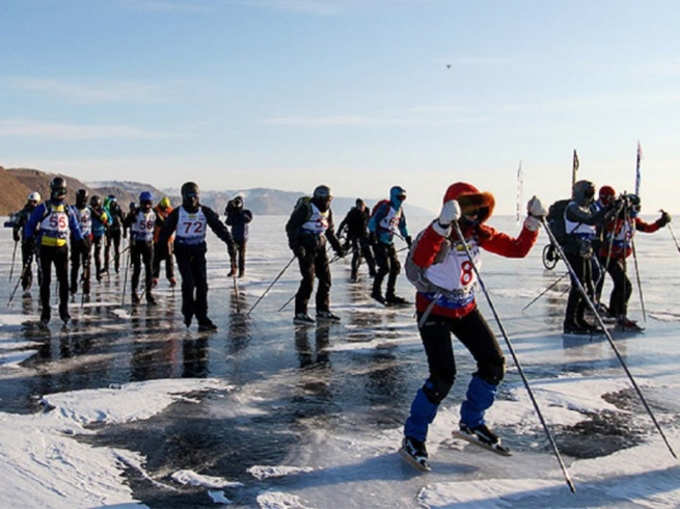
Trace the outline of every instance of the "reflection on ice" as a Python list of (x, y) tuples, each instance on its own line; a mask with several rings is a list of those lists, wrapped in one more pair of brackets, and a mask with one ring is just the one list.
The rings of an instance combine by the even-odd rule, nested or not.
[[(239, 297), (235, 295), (221, 244), (211, 244), (208, 253), (209, 315), (220, 329), (213, 333), (199, 333), (181, 322), (179, 289), (171, 290), (163, 280), (156, 290), (157, 307), (121, 305), (122, 280), (118, 274), (94, 286), (90, 301), (81, 301), (78, 294), (69, 307), (74, 322), (64, 328), (54, 319), (47, 331), (37, 328), (37, 293), (0, 313), (0, 364), (0, 414), (5, 430), (0, 442), (12, 447), (12, 462), (87, 506), (147, 500), (150, 505), (207, 507), (230, 501), (234, 507), (328, 507), (330, 499), (336, 507), (497, 507), (504, 504), (525, 507), (633, 507), (645, 498), (658, 506), (678, 506), (680, 497), (675, 468), (604, 338), (561, 336), (561, 325), (568, 284), (559, 284), (522, 313), (521, 308), (562, 273), (542, 269), (539, 249), (523, 260), (508, 262), (489, 254), (482, 272), (543, 411), (577, 482), (577, 498), (570, 498), (516, 370), (509, 360), (506, 377), (488, 420), (515, 452), (511, 462), (450, 438), (469, 375), (476, 370), (471, 357), (455, 342), (459, 376), (431, 429), (428, 444), (434, 471), (425, 479), (400, 462), (396, 453), (408, 407), (428, 368), (411, 308), (387, 309), (369, 299), (370, 280), (364, 273), (352, 284), (347, 261), (332, 264), (331, 308), (343, 318), (341, 324), (294, 327), (291, 310), (277, 311), (298, 287), (299, 275), (293, 264), (251, 315), (244, 315), (290, 258), (282, 228), (285, 218), (271, 217), (253, 225), (246, 278), (239, 280)], [(640, 236), (641, 262), (653, 239), (655, 263), (644, 264), (650, 321), (644, 336), (616, 337), (617, 345), (674, 444), (680, 448), (677, 393), (680, 383), (676, 304), (680, 295), (680, 275), (662, 243), (655, 236)], [(33, 486), (7, 481), (0, 496), (26, 501), (26, 505), (60, 505), (57, 497)], [(91, 486), (79, 495), (48, 478)], [(37, 438), (46, 445), (35, 461), (30, 427), (39, 430)], [(413, 292), (402, 275), (397, 292), (413, 301)], [(6, 253), (0, 253), (0, 278), (7, 276)], [(8, 288), (0, 288), (0, 301), (7, 298)], [(631, 310), (639, 314), (634, 292)], [(491, 323), (487, 304), (479, 303)]]

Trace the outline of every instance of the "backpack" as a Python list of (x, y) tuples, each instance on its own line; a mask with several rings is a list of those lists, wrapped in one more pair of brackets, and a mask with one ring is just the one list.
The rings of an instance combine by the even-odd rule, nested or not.
[(374, 217), (379, 209), (382, 205), (390, 205), (390, 200), (386, 199), (385, 199), (378, 201), (371, 210), (371, 212), (369, 220)]
[(558, 243), (562, 246), (567, 242), (567, 235), (564, 217), (565, 209), (572, 200), (570, 199), (563, 199), (555, 202), (550, 206), (547, 217), (547, 221), (550, 228)]
[[(430, 282), (426, 277), (425, 272), (429, 267), (423, 268), (416, 264), (413, 259), (414, 254), (419, 243), (427, 228), (419, 233), (413, 241), (409, 250), (408, 255), (404, 264), (404, 270), (407, 278), (419, 293), (439, 293), (443, 295), (452, 293)], [(451, 241), (447, 238), (444, 243), (433, 264), (442, 262), (448, 254), (452, 246)]]

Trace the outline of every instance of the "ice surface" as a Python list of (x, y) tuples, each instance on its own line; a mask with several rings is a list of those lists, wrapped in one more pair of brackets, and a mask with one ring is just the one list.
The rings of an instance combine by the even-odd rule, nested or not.
[[(647, 508), (680, 507), (680, 466), (670, 455), (605, 338), (562, 336), (561, 325), (568, 286), (567, 278), (522, 313), (521, 308), (565, 272), (562, 266), (547, 272), (540, 262), (544, 233), (527, 259), (509, 260), (485, 252), (482, 273), (548, 425), (555, 436), (578, 492), (570, 494), (517, 370), (500, 335), (499, 340), (507, 358), (507, 374), (487, 420), (514, 452), (511, 458), (501, 457), (450, 436), (475, 362), (455, 339), (457, 380), (430, 429), (427, 443), (433, 471), (422, 475), (401, 461), (397, 453), (410, 402), (427, 375), (427, 366), (411, 307), (390, 310), (369, 299), (371, 281), (362, 265), (359, 282), (351, 284), (348, 259), (332, 264), (331, 306), (342, 318), (341, 324), (297, 327), (292, 324), (292, 305), (282, 312), (277, 310), (296, 291), (301, 277), (294, 262), (249, 317), (239, 316), (222, 244), (212, 236), (208, 239), (209, 313), (220, 329), (214, 334), (198, 334), (195, 324), (185, 329), (179, 311), (181, 296), (162, 279), (156, 291), (158, 307), (121, 305), (124, 270), (94, 284), (89, 302), (76, 297), (68, 306), (75, 321), (64, 328), (55, 317), (46, 332), (35, 326), (39, 313), (37, 288), (32, 300), (19, 297), (0, 314), (0, 498), (20, 507), (212, 507), (216, 506), (276, 508), (413, 507), (461, 508), (554, 507)], [(680, 449), (680, 343), (678, 339), (680, 288), (679, 256), (667, 231), (636, 237), (648, 321), (644, 335), (615, 335), (615, 342), (673, 447)], [(256, 217), (252, 225), (245, 278), (238, 280), (241, 309), (249, 309), (291, 257), (283, 231), (286, 217)], [(519, 230), (510, 218), (497, 218), (493, 225), (512, 234)], [(636, 287), (629, 306), (633, 318), (643, 319)], [(479, 307), (494, 331), (500, 331), (482, 295)], [(412, 301), (414, 293), (402, 274), (397, 292)], [(0, 278), (7, 277), (11, 252), (0, 253)], [(408, 217), (413, 235), (429, 219)], [(6, 302), (12, 285), (0, 286), (0, 302)], [(607, 279), (603, 295), (607, 301), (612, 283)], [(9, 239), (9, 231), (1, 231), (0, 241)], [(52, 284), (53, 317), (57, 307)]]

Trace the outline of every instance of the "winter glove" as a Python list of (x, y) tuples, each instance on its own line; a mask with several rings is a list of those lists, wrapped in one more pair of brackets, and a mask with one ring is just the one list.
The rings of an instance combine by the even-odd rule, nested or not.
[(439, 216), (433, 226), (434, 230), (439, 234), (443, 236), (448, 236), (450, 227), (453, 222), (458, 220), (461, 216), (461, 209), (457, 200), (449, 200), (443, 204)]
[(537, 231), (541, 223), (541, 219), (547, 215), (547, 212), (544, 206), (536, 196), (533, 196), (527, 204), (527, 209), (528, 215), (524, 223), (525, 228), (531, 231)]
[(667, 212), (662, 210), (661, 212), (661, 216), (657, 221), (659, 227), (663, 227), (667, 225), (667, 224), (671, 222), (671, 216)]
[(19, 232), (18, 229), (13, 231), (13, 236), (14, 242), (19, 242), (20, 238)]
[(293, 246), (293, 251), (294, 255), (300, 259), (304, 259), (306, 255), (306, 251), (304, 247), (298, 244), (294, 248)]
[(404, 240), (409, 248), (411, 247), (412, 243), (412, 237), (409, 235), (407, 235)]

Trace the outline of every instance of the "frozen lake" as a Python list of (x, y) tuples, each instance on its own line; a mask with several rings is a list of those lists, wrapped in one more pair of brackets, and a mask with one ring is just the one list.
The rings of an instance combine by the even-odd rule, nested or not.
[[(332, 265), (331, 309), (342, 317), (341, 324), (298, 329), (292, 324), (293, 306), (277, 311), (296, 291), (300, 276), (295, 262), (248, 318), (238, 314), (223, 244), (209, 233), (209, 315), (220, 330), (206, 335), (184, 327), (180, 311), (181, 295), (162, 279), (156, 291), (158, 307), (121, 305), (122, 272), (93, 285), (92, 300), (81, 305), (79, 294), (69, 307), (74, 322), (64, 329), (54, 317), (47, 333), (35, 325), (39, 315), (37, 287), (31, 301), (18, 295), (10, 308), (6, 304), (14, 282), (8, 282), (12, 250), (11, 230), (2, 229), (0, 259), (0, 389), (0, 469), (5, 480), (0, 487), (0, 505), (60, 507), (217, 507), (306, 508), (385, 507), (487, 508), (528, 507), (680, 507), (680, 467), (667, 450), (604, 337), (564, 338), (561, 332), (568, 283), (562, 283), (522, 313), (522, 307), (566, 271), (560, 263), (554, 271), (544, 270), (540, 258), (547, 237), (543, 232), (528, 258), (515, 261), (484, 252), (482, 274), (576, 485), (576, 494), (570, 493), (502, 339), (509, 369), (487, 420), (515, 454), (506, 459), (451, 438), (458, 421), (458, 408), (475, 364), (463, 346), (454, 340), (459, 375), (430, 432), (428, 443), (433, 471), (422, 475), (403, 463), (397, 453), (410, 403), (428, 372), (412, 309), (386, 309), (369, 299), (371, 281), (363, 264), (359, 283), (350, 283), (349, 257)], [(654, 234), (637, 234), (637, 248), (648, 320), (645, 334), (616, 337), (616, 343), (674, 448), (680, 451), (680, 310), (680, 257), (666, 228)], [(251, 228), (245, 279), (240, 280), (240, 309), (249, 309), (291, 257), (283, 227), (286, 217), (256, 217)], [(629, 315), (642, 319), (632, 260), (628, 271), (634, 286)], [(500, 217), (490, 223), (515, 236), (520, 230), (513, 218)], [(396, 293), (413, 300), (414, 292), (402, 273)], [(413, 237), (431, 218), (408, 218)], [(480, 308), (496, 332), (498, 328), (481, 293)], [(612, 285), (608, 279), (603, 293), (605, 303)]]

